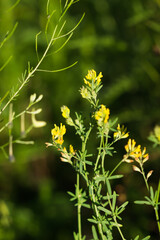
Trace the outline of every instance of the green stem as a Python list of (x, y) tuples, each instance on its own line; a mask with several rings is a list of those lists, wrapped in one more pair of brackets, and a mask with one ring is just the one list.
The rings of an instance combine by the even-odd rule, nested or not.
[(94, 169), (94, 171), (96, 171), (98, 166), (99, 160), (101, 156), (101, 152), (104, 139), (104, 137), (102, 134), (101, 139), (99, 150), (98, 155)]
[(78, 202), (77, 209), (78, 223), (78, 232), (79, 240), (83, 239), (82, 238), (81, 227), (81, 205), (79, 201), (80, 196), (79, 187), (79, 173), (77, 173), (77, 190)]
[(124, 237), (122, 232), (118, 224), (116, 217), (113, 217), (114, 220), (116, 224), (116, 226), (119, 232), (122, 239), (125, 240), (126, 240)]
[(155, 214), (158, 228), (159, 234), (160, 236), (160, 223), (158, 209), (158, 205), (155, 207), (154, 208)]
[[(94, 196), (93, 186), (91, 187), (92, 191), (92, 194), (93, 206), (97, 219), (99, 219), (100, 215), (98, 209), (96, 205), (95, 194)], [(101, 237), (102, 240), (105, 240), (103, 232), (102, 225), (101, 223), (98, 223), (98, 227), (99, 233)]]
[(117, 221), (115, 213), (113, 208), (112, 207), (112, 206), (109, 195), (107, 193), (108, 199), (108, 203), (109, 201), (110, 208), (112, 212), (113, 219), (115, 223), (120, 235), (122, 239), (122, 240), (126, 240), (124, 237), (122, 232)]
[(146, 176), (145, 175), (143, 167), (143, 165), (140, 161), (140, 166), (143, 177), (143, 178), (145, 182), (146, 187), (149, 193), (149, 187)]
[[(158, 210), (158, 199), (156, 199), (156, 206), (154, 208), (156, 219), (159, 233), (160, 236), (160, 222)], [(141, 163), (140, 165), (142, 173), (146, 186), (147, 189), (150, 195), (149, 186), (147, 180), (147, 179), (144, 172), (143, 166)], [(158, 185), (158, 193), (159, 195), (159, 190), (160, 190)]]
[(112, 175), (116, 170), (124, 161), (124, 159), (122, 159), (115, 167), (109, 175), (109, 177), (112, 176)]
[[(89, 137), (91, 131), (93, 127), (91, 125), (89, 129), (90, 130), (88, 130), (85, 138), (83, 142), (82, 143), (82, 153), (84, 153), (86, 148), (87, 141)], [(86, 166), (85, 159), (83, 159), (84, 166), (85, 176), (86, 181), (87, 185), (88, 187), (89, 185), (88, 175), (86, 169), (87, 171)]]
[[(105, 172), (104, 163), (106, 153), (104, 149), (102, 157), (102, 172), (104, 173)], [(107, 133), (106, 139), (105, 146), (107, 146), (108, 140), (108, 135)]]

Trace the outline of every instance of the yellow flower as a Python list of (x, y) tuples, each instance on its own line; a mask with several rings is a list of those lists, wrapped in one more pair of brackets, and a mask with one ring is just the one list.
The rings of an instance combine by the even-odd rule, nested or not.
[(73, 155), (75, 154), (75, 151), (72, 145), (70, 145), (69, 148), (70, 153)]
[(140, 151), (141, 147), (140, 145), (136, 146), (136, 143), (134, 139), (129, 139), (127, 145), (125, 145), (125, 149), (128, 154), (133, 157), (135, 156), (135, 158)]
[(51, 131), (53, 141), (58, 144), (62, 145), (64, 141), (63, 139), (63, 135), (66, 133), (66, 129), (64, 124), (63, 126), (61, 122), (60, 127), (59, 127), (55, 124), (54, 123), (54, 127)]
[(100, 109), (97, 111), (96, 111), (95, 115), (95, 119), (96, 119), (99, 126), (103, 126), (102, 125), (107, 123), (109, 118), (110, 111), (108, 107), (107, 109), (104, 105), (101, 105)]
[(97, 77), (97, 84), (99, 85), (101, 81), (101, 79), (103, 76), (101, 72), (100, 72), (98, 76)]
[(130, 140), (132, 139), (129, 139), (127, 145), (125, 147), (126, 153), (127, 151), (127, 156), (133, 158), (138, 162), (141, 162), (142, 164), (149, 159), (149, 155), (150, 154), (146, 153), (146, 148), (144, 148), (142, 152), (141, 147), (141, 145), (136, 146), (136, 143), (134, 139)]
[(91, 80), (96, 78), (96, 71), (92, 69), (93, 70), (88, 70), (88, 74), (86, 75), (86, 79)]
[(121, 128), (119, 123), (117, 127), (117, 132), (115, 132), (113, 136), (114, 136), (114, 139), (118, 139), (127, 138), (129, 135), (128, 131), (126, 134), (127, 129), (124, 127), (124, 126), (123, 124)]
[(62, 116), (65, 118), (69, 118), (70, 116), (70, 110), (67, 106), (63, 105), (61, 108)]
[(92, 69), (93, 70), (88, 70), (88, 73), (84, 79), (84, 83), (90, 87), (91, 87), (91, 83), (94, 84), (96, 85), (94, 86), (98, 86), (100, 84), (101, 80), (101, 79), (103, 76), (101, 72), (100, 72), (98, 76), (97, 77), (96, 71)]

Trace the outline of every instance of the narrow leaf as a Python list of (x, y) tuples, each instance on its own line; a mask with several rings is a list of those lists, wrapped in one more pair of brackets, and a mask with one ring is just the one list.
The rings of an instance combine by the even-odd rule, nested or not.
[(94, 239), (94, 240), (98, 240), (99, 239), (97, 234), (96, 229), (94, 225), (92, 225), (92, 232)]
[(123, 177), (123, 175), (115, 175), (108, 177), (108, 180), (118, 179)]
[(144, 238), (141, 240), (146, 240), (150, 239), (150, 236), (148, 236)]
[(104, 212), (108, 215), (111, 215), (113, 213), (111, 211), (103, 207), (99, 206), (98, 205), (98, 209)]
[(112, 211), (116, 210), (115, 209), (116, 203), (116, 192), (114, 190), (113, 194), (112, 207)]
[(139, 204), (143, 205), (144, 204), (148, 205), (152, 205), (150, 202), (142, 200), (143, 201), (140, 200), (134, 201), (135, 204)]

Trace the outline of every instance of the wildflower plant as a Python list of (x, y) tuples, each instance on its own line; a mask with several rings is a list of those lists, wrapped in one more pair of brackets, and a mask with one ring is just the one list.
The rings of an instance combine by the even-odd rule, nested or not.
[[(76, 25), (71, 29), (66, 31), (65, 28), (66, 23), (65, 16), (71, 7), (77, 2), (77, 0), (63, 1), (65, 2), (60, 1), (60, 9), (58, 14), (58, 9), (52, 9), (52, 5), (50, 0), (46, 0), (46, 22), (45, 29), (36, 34), (35, 39), (35, 51), (37, 58), (37, 64), (33, 67), (29, 61), (27, 68), (14, 86), (4, 94), (4, 97), (0, 92), (0, 133), (8, 128), (8, 134), (9, 140), (5, 143), (0, 143), (0, 149), (3, 153), (5, 157), (9, 159), (10, 161), (14, 161), (15, 159), (13, 152), (13, 144), (33, 144), (33, 141), (24, 140), (33, 127), (38, 128), (45, 126), (47, 124), (43, 121), (36, 121), (36, 115), (40, 113), (43, 109), (35, 109), (35, 104), (41, 101), (43, 95), (41, 95), (37, 98), (36, 94), (31, 95), (29, 103), (27, 107), (23, 109), (20, 113), (15, 113), (14, 109), (15, 101), (13, 106), (13, 101), (17, 100), (17, 98), (21, 92), (24, 87), (30, 82), (37, 72), (47, 72), (52, 73), (62, 71), (74, 66), (78, 62), (75, 62), (69, 66), (63, 67), (60, 69), (42, 69), (41, 66), (45, 59), (54, 54), (62, 50), (68, 42), (72, 36), (75, 30), (83, 19), (84, 13)], [(1, 38), (0, 45), (0, 50), (12, 36), (16, 30), (18, 23), (16, 22), (11, 31), (7, 32), (5, 36)], [(13, 136), (13, 127), (16, 119), (20, 118), (20, 127), (21, 129), (20, 136), (16, 137)], [(41, 55), (38, 50), (39, 48), (38, 39), (43, 36), (46, 39), (44, 51)], [(24, 129), (26, 124), (25, 116), (29, 114), (31, 115), (31, 123), (28, 129)], [(7, 66), (10, 61), (12, 61), (12, 56), (9, 56), (7, 60), (0, 68), (0, 72), (4, 70)], [(53, 27), (53, 19), (55, 12), (59, 15)], [(20, 1), (18, 1), (8, 10), (11, 11), (18, 5)], [(56, 141), (62, 142), (61, 137)], [(8, 122), (6, 118), (8, 112)], [(61, 134), (61, 127), (59, 130)], [(58, 131), (58, 127), (57, 129), (54, 131)], [(9, 147), (9, 150), (6, 149)]]
[[(121, 239), (126, 239), (123, 233), (123, 226), (121, 214), (125, 209), (128, 204), (128, 200), (119, 206), (117, 203), (118, 194), (112, 187), (112, 182), (123, 177), (124, 176), (116, 173), (117, 168), (123, 163), (133, 164), (133, 170), (140, 173), (143, 177), (150, 197), (145, 197), (146, 201), (136, 201), (137, 204), (145, 204), (152, 205), (155, 211), (157, 223), (159, 229), (158, 209), (159, 201), (158, 203), (159, 193), (153, 193), (153, 188), (149, 186), (148, 180), (152, 173), (152, 170), (145, 174), (144, 168), (144, 164), (149, 158), (146, 148), (142, 148), (139, 144), (138, 147), (134, 139), (129, 139), (127, 144), (123, 147), (126, 152), (117, 165), (110, 171), (107, 164), (108, 156), (112, 157), (116, 154), (115, 147), (116, 142), (120, 141), (129, 137), (129, 134), (124, 126), (119, 124), (115, 127), (117, 123), (117, 119), (112, 119), (111, 116), (110, 109), (103, 104), (99, 104), (98, 94), (102, 86), (102, 73), (96, 74), (96, 70), (89, 70), (87, 75), (84, 79), (84, 84), (79, 91), (83, 98), (89, 102), (91, 106), (90, 121), (88, 124), (84, 124), (84, 116), (78, 113), (77, 112), (73, 118), (68, 107), (64, 105), (61, 108), (62, 115), (66, 121), (66, 124), (74, 128), (76, 134), (78, 134), (81, 140), (81, 149), (76, 149), (76, 146), (71, 145), (68, 147), (64, 146), (65, 144), (64, 137), (67, 132), (66, 126), (61, 123), (59, 128), (55, 125), (51, 131), (52, 139), (52, 143), (46, 143), (47, 147), (52, 146), (56, 148), (61, 154), (61, 161), (71, 164), (77, 175), (77, 181), (75, 187), (75, 192), (67, 192), (71, 197), (71, 201), (76, 201), (75, 205), (77, 208), (77, 213), (78, 233), (74, 232), (74, 239), (79, 240), (86, 239), (81, 227), (81, 211), (82, 207), (92, 209), (91, 217), (87, 220), (92, 224), (92, 235), (94, 240), (109, 240), (113, 239), (114, 233), (117, 229)], [(93, 128), (96, 128), (98, 142), (97, 153), (95, 154), (89, 153), (87, 149), (87, 144)], [(137, 236), (133, 239), (138, 240), (140, 236)], [(87, 185), (82, 188), (82, 182)], [(150, 236), (143, 238), (143, 239), (148, 240)]]

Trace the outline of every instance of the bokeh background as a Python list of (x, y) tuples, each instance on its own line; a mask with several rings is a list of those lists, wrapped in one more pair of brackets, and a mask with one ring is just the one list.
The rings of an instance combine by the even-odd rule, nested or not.
[[(67, 45), (59, 52), (47, 57), (42, 68), (51, 69), (60, 69), (78, 61), (77, 65), (70, 69), (56, 73), (36, 73), (14, 102), (14, 110), (19, 113), (28, 103), (30, 95), (34, 93), (43, 94), (43, 99), (38, 105), (44, 110), (38, 118), (47, 121), (47, 126), (42, 129), (34, 129), (26, 139), (34, 140), (35, 144), (30, 146), (14, 145), (15, 163), (10, 163), (0, 151), (0, 239), (7, 240), (68, 240), (73, 239), (72, 232), (76, 230), (76, 209), (69, 200), (69, 195), (65, 192), (74, 190), (75, 176), (72, 168), (59, 160), (59, 154), (53, 149), (45, 147), (45, 142), (51, 141), (50, 129), (56, 124), (63, 121), (61, 115), (60, 108), (64, 103), (73, 111), (83, 111), (87, 113), (89, 109), (88, 103), (79, 95), (79, 89), (83, 83), (83, 79), (89, 68), (103, 73), (103, 88), (100, 94), (101, 103), (110, 108), (112, 117), (118, 117), (120, 122), (126, 125), (131, 136), (137, 143), (147, 147), (151, 159), (146, 164), (146, 170), (154, 169), (154, 173), (150, 180), (155, 189), (158, 182), (160, 170), (160, 150), (152, 148), (152, 143), (147, 139), (156, 124), (160, 124), (160, 0), (134, 0), (130, 1), (126, 0), (81, 0), (69, 10), (66, 16), (67, 23), (65, 28), (66, 32), (76, 25), (85, 11), (85, 17), (74, 33)], [(0, 0), (0, 39), (2, 40), (7, 32), (18, 22), (18, 27), (13, 35), (0, 50), (0, 66), (4, 63), (9, 56), (13, 56), (12, 60), (0, 74), (0, 96), (2, 97), (12, 86), (16, 86), (18, 79), (27, 67), (28, 60), (33, 67), (37, 62), (35, 50), (35, 37), (38, 32), (44, 31), (46, 20), (46, 0), (21, 0), (14, 9), (9, 9), (17, 1), (9, 0)], [(127, 199), (131, 202), (123, 215), (124, 231), (128, 240), (139, 234), (141, 238), (149, 234), (153, 235), (151, 239), (158, 240), (158, 235), (153, 211), (150, 207), (134, 205), (134, 200), (141, 200), (146, 192), (141, 175), (133, 172), (131, 166), (125, 165), (118, 171), (124, 174), (124, 179), (113, 184), (122, 197), (122, 202)], [(113, 167), (124, 153), (125, 139), (122, 144), (117, 147), (117, 156), (109, 163), (109, 167)], [(91, 213), (84, 211), (83, 228), (88, 240), (90, 237), (90, 227), (86, 219)], [(78, 149), (79, 143), (70, 129), (66, 139), (66, 144), (73, 143)], [(59, 12), (60, 0), (50, 0), (50, 8)], [(40, 38), (38, 48), (41, 56), (46, 43), (44, 38)], [(8, 134), (7, 130), (1, 134), (0, 141), (1, 145), (8, 141)], [(15, 137), (19, 135), (20, 129), (19, 121), (14, 122), (14, 133)], [(90, 151), (95, 151), (95, 136), (90, 141)], [(56, 13), (51, 20), (51, 29), (55, 26), (57, 19)], [(7, 117), (7, 110), (3, 116), (4, 122)], [(115, 235), (116, 240), (121, 239)], [(4, 125), (1, 120), (0, 126)]]

